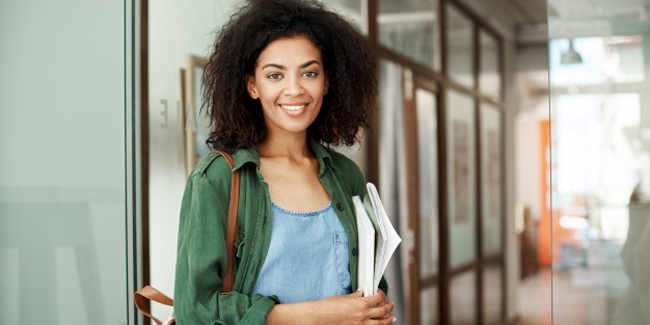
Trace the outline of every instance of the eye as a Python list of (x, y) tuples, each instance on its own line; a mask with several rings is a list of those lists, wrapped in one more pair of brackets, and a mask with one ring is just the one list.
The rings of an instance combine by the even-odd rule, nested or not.
[(272, 73), (267, 76), (268, 79), (275, 80), (282, 78), (282, 75), (278, 73)]
[(303, 76), (312, 78), (317, 76), (319, 74), (316, 72), (312, 71), (308, 71), (303, 73)]

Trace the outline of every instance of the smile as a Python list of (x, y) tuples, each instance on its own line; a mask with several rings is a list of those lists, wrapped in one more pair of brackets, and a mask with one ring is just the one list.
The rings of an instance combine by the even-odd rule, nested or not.
[(283, 104), (279, 105), (284, 109), (286, 109), (292, 111), (296, 111), (301, 109), (308, 105), (304, 104), (300, 105), (281, 105)]

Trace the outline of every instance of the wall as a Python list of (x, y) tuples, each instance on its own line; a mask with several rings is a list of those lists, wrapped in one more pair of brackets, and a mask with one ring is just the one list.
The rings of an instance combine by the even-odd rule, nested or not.
[[(540, 197), (539, 172), (541, 167), (539, 153), (540, 136), (539, 122), (550, 118), (548, 88), (548, 46), (544, 40), (544, 43), (528, 44), (517, 47), (518, 54), (516, 64), (516, 90), (519, 95), (519, 102), (515, 124), (515, 149), (517, 153), (515, 171), (517, 176), (515, 200), (517, 204), (525, 205), (531, 207), (531, 217), (536, 221), (539, 217), (541, 206)], [(523, 220), (517, 220), (517, 230), (520, 231), (523, 226)]]
[(121, 1), (16, 1), (0, 0), (0, 184), (0, 302), (0, 324), (126, 324), (127, 316), (126, 195), (125, 176), (125, 3)]
[[(211, 0), (189, 1), (162, 0), (149, 2), (149, 89), (150, 166), (149, 202), (150, 238), (150, 281), (152, 285), (169, 295), (173, 295), (174, 272), (176, 257), (176, 244), (180, 206), (186, 179), (185, 173), (182, 118), (180, 105), (181, 97), (180, 69), (187, 67), (187, 54), (207, 56), (214, 39), (214, 32), (223, 25), (235, 7), (242, 0), (215, 1)], [(167, 311), (164, 307), (154, 306), (154, 315), (165, 316)]]

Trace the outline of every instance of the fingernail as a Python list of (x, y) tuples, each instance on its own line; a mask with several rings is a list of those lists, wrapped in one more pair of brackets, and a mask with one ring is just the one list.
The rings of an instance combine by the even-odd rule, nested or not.
[(395, 323), (397, 320), (398, 319), (394, 317), (392, 321), (392, 323)]
[(364, 289), (361, 287), (360, 286), (357, 290), (357, 292), (361, 291)]

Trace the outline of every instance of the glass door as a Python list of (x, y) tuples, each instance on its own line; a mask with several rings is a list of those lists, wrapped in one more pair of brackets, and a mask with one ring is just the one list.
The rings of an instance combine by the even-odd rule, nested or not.
[(91, 2), (80, 0), (61, 2), (2, 1), (0, 9), (0, 132), (0, 324), (126, 324), (132, 321), (133, 257), (131, 251), (133, 185), (131, 175), (132, 114), (131, 89), (131, 1)]
[(551, 168), (550, 213), (544, 216), (552, 225), (553, 305), (553, 322), (559, 324), (650, 324), (650, 282), (646, 279), (650, 266), (650, 245), (650, 103), (647, 90), (650, 86), (647, 73), (650, 62), (650, 42), (648, 9), (633, 1), (619, 1), (610, 5), (604, 4), (595, 10), (584, 1), (569, 2), (549, 1), (553, 14), (549, 16), (549, 37), (551, 123), (550, 134)]

